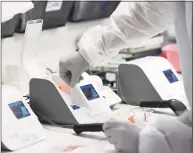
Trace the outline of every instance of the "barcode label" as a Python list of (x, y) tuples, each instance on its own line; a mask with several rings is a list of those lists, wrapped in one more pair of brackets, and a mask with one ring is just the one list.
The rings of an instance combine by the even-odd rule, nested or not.
[(59, 11), (61, 9), (62, 5), (63, 2), (47, 2), (46, 10), (44, 11), (48, 12), (55, 11)]

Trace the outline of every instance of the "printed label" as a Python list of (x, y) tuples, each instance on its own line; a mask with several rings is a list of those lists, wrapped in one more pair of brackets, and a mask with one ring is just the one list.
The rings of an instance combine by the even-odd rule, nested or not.
[(60, 10), (62, 6), (62, 2), (55, 2), (51, 1), (53, 2), (47, 2), (46, 10), (44, 11), (48, 12), (55, 11), (59, 11)]

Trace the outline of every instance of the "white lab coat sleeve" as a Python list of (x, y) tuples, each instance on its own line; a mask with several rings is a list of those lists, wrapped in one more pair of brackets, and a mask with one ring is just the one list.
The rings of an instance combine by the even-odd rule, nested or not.
[(192, 122), (187, 120), (188, 114), (188, 112), (185, 112), (181, 117), (175, 118), (168, 116), (165, 115), (165, 117), (161, 116), (158, 119), (144, 127), (140, 133), (139, 140), (139, 149), (138, 153), (192, 153), (193, 144), (192, 137)]
[(79, 42), (80, 53), (87, 61), (91, 66), (98, 66), (104, 61), (118, 54), (121, 49), (132, 47), (136, 47), (143, 44), (144, 41), (166, 30), (168, 26), (172, 24), (172, 15), (169, 2), (126, 2), (122, 1), (114, 12), (110, 17), (110, 19), (107, 23), (103, 25), (99, 25), (88, 30), (84, 33)]
[(172, 153), (169, 145), (166, 140), (164, 135), (157, 129), (153, 126), (147, 126), (140, 132), (139, 143), (139, 149), (138, 153)]

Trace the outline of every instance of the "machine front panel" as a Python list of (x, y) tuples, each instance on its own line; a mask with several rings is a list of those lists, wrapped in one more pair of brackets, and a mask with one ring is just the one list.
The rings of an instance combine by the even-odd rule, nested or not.
[(92, 101), (91, 100), (99, 98), (99, 95), (95, 89), (92, 84), (88, 84), (88, 85), (81, 86), (80, 88), (84, 94), (88, 101)]
[(26, 117), (29, 116), (30, 116), (30, 114), (28, 110), (25, 106), (22, 101), (18, 101), (13, 103), (8, 104), (13, 113), (17, 119), (21, 119)]
[(179, 81), (176, 76), (171, 69), (167, 69), (169, 70), (164, 70), (163, 72), (165, 76), (168, 80), (171, 84), (172, 83)]

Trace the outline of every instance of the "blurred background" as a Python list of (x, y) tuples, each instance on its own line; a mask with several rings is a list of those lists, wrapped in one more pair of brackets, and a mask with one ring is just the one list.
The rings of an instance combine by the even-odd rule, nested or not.
[[(60, 57), (66, 56), (75, 51), (79, 51), (78, 42), (84, 32), (88, 29), (99, 24), (103, 25), (108, 21), (110, 16), (120, 3), (120, 1), (32, 1), (35, 7), (23, 13), (17, 14), (6, 21), (2, 21), (1, 25), (2, 31), (1, 30), (2, 48), (2, 80), (4, 84), (10, 84), (16, 86), (22, 94), (28, 94), (28, 85), (29, 80), (21, 64), (21, 55), (24, 43), (24, 34), (27, 21), (38, 19), (43, 19), (43, 28), (42, 34), (38, 43), (38, 49), (35, 51), (37, 54), (35, 58), (41, 67), (48, 69), (54, 72), (58, 72), (58, 64)], [(176, 70), (176, 71), (180, 73), (179, 61), (178, 57), (174, 27), (171, 27), (166, 31), (145, 42), (143, 46), (136, 48), (126, 48), (120, 52), (118, 56), (109, 61), (108, 61), (101, 66), (96, 68), (90, 67), (87, 72), (90, 74), (96, 74), (102, 78), (104, 84), (116, 89), (116, 76), (114, 72), (120, 63), (147, 56), (161, 56), (167, 58), (172, 64)], [(2, 2), (2, 7), (3, 13), (8, 13), (10, 9), (15, 9), (16, 5), (8, 4), (11, 2)], [(17, 3), (17, 7), (23, 7), (19, 4), (26, 2), (14, 2)]]

